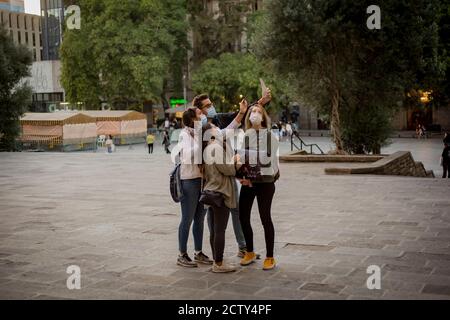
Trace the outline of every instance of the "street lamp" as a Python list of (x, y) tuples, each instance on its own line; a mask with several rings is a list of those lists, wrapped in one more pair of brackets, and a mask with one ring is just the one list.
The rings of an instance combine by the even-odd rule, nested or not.
[(187, 98), (186, 81), (186, 74), (183, 74), (183, 91), (184, 105), (186, 111), (187, 108)]

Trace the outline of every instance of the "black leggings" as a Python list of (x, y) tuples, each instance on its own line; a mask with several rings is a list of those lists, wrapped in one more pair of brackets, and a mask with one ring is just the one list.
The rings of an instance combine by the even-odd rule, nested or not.
[(450, 177), (449, 166), (450, 168), (449, 164), (445, 163), (443, 163), (443, 178), (447, 178), (446, 177), (450, 178)]
[(210, 242), (213, 255), (213, 258), (216, 263), (219, 263), (223, 261), (223, 256), (225, 244), (225, 233), (229, 218), (230, 213), (230, 209), (225, 206), (220, 207), (212, 206), (212, 211), (210, 215), (211, 230), (210, 231)]
[(247, 246), (247, 251), (252, 253), (254, 249), (253, 244), (253, 233), (250, 220), (252, 207), (255, 197), (257, 198), (258, 208), (261, 220), (264, 230), (266, 246), (266, 257), (273, 257), (274, 243), (274, 228), (271, 216), (271, 209), (272, 201), (275, 191), (275, 183), (259, 183), (252, 186), (254, 187), (242, 186), (239, 199), (239, 216), (245, 239)]

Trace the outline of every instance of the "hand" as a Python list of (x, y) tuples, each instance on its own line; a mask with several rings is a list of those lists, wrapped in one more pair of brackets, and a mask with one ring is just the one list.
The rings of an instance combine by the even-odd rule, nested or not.
[(267, 88), (266, 92), (265, 92), (263, 97), (258, 101), (259, 103), (260, 104), (264, 106), (266, 104), (270, 102), (272, 98), (271, 93), (271, 92), (270, 88)]
[(246, 179), (239, 179), (240, 182), (242, 184), (240, 185), (252, 187), (252, 184), (250, 180)]
[(237, 164), (242, 164), (241, 162), (241, 158), (239, 154), (237, 154), (233, 156), (234, 163)]
[(240, 111), (239, 111), (241, 114), (245, 114), (247, 112), (248, 106), (248, 102), (245, 100), (247, 99), (243, 99), (240, 103)]

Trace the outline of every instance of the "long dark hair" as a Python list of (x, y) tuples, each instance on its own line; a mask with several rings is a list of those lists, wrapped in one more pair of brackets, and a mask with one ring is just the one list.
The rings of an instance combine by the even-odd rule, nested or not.
[(183, 125), (190, 128), (194, 128), (194, 124), (197, 118), (196, 109), (191, 107), (192, 108), (188, 108), (183, 114), (182, 119)]

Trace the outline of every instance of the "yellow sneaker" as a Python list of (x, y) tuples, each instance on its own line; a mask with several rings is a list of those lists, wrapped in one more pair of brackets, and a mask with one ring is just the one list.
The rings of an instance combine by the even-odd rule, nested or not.
[(240, 263), (242, 266), (246, 266), (254, 262), (255, 262), (256, 258), (256, 254), (253, 252), (246, 252), (244, 256), (241, 260)]
[(276, 265), (275, 259), (272, 257), (267, 257), (264, 262), (263, 266), (263, 270), (272, 270)]

